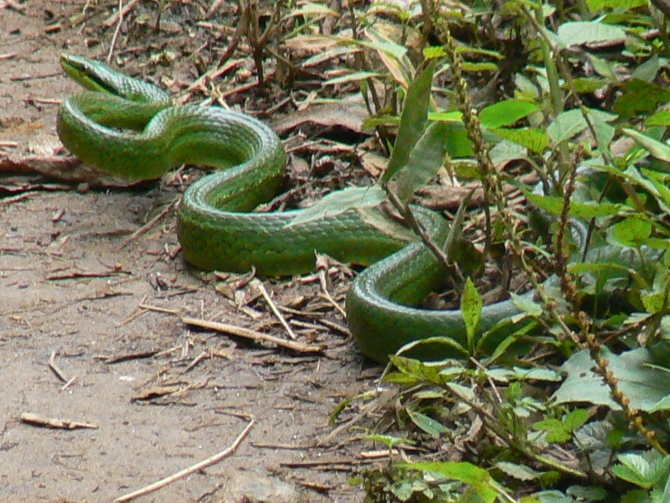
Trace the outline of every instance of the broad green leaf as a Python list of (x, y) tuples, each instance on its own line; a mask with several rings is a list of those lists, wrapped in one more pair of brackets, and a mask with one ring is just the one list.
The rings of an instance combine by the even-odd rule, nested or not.
[(446, 138), (449, 128), (448, 124), (440, 122), (430, 124), (410, 154), (408, 164), (396, 172), (391, 181), (391, 188), (402, 202), (406, 204), (410, 202), (415, 192), (436, 175), (445, 162), (447, 145)]
[(466, 282), (461, 300), (461, 309), (465, 324), (468, 341), (468, 346), (472, 349), (474, 346), (474, 339), (479, 322), (481, 318), (483, 302), (480, 295), (469, 277), (468, 277)]
[(533, 496), (537, 498), (540, 503), (575, 503), (572, 497), (567, 496), (559, 491), (555, 490), (548, 490), (534, 493)]
[(557, 32), (559, 41), (566, 47), (591, 43), (612, 42), (617, 42), (624, 41), (626, 37), (626, 32), (622, 27), (618, 26), (610, 25), (595, 21), (577, 21), (562, 23)]
[(598, 57), (592, 54), (587, 54), (587, 57), (590, 61), (596, 73), (607, 80), (612, 83), (619, 83), (619, 78), (614, 68), (613, 63), (604, 59)]
[(630, 216), (608, 228), (608, 242), (615, 245), (631, 247), (638, 247), (645, 243), (650, 236), (653, 228), (652, 223), (646, 220), (643, 220), (634, 216)]
[(401, 356), (393, 355), (389, 357), (392, 364), (401, 372), (410, 376), (420, 381), (442, 385), (444, 381), (440, 374), (440, 370), (436, 366), (425, 363), (418, 360)]
[(490, 128), (498, 128), (504, 126), (508, 126), (538, 110), (539, 106), (534, 103), (527, 101), (511, 99), (512, 100), (504, 100), (489, 106), (483, 109), (479, 112), (479, 118), (483, 126)]
[(565, 493), (578, 499), (578, 501), (590, 502), (603, 501), (608, 497), (608, 493), (604, 488), (595, 486), (570, 486)]
[[(547, 133), (555, 145), (568, 140), (574, 137), (589, 127), (580, 109), (572, 109), (558, 115), (552, 123), (547, 129)], [(617, 119), (616, 115), (596, 110), (591, 109), (587, 110), (593, 122), (599, 120), (605, 122), (611, 122)]]
[(603, 120), (598, 116), (592, 116), (592, 125), (596, 134), (598, 152), (608, 151), (609, 146), (615, 134), (615, 128)]
[(544, 431), (546, 432), (546, 441), (554, 443), (564, 443), (568, 441), (572, 438), (572, 432), (561, 420), (551, 418), (536, 422), (532, 426), (534, 429)]
[[(584, 202), (570, 201), (570, 215), (580, 219), (588, 220), (592, 218), (619, 215), (622, 209), (622, 205), (611, 203)], [(529, 201), (535, 206), (548, 212), (555, 215), (561, 215), (564, 203), (563, 198), (556, 196), (551, 196), (531, 193), (524, 189), (524, 193)]]
[(327, 217), (332, 217), (345, 212), (351, 209), (370, 207), (376, 206), (387, 199), (386, 194), (381, 187), (376, 185), (371, 187), (350, 187), (327, 195), (317, 203), (311, 207), (301, 211), (286, 227), (289, 227), (320, 219)]
[(645, 489), (649, 489), (663, 477), (667, 478), (670, 464), (670, 457), (661, 455), (655, 451), (648, 451), (642, 454), (634, 453), (622, 453), (617, 456), (618, 461), (622, 464), (612, 466), (612, 471), (620, 478)]
[(670, 125), (670, 110), (662, 110), (650, 116), (645, 120), (645, 124), (647, 127), (656, 126), (666, 126)]
[(386, 172), (382, 175), (381, 182), (388, 182), (396, 172), (408, 163), (410, 154), (421, 137), (426, 126), (432, 79), (437, 60), (432, 60), (424, 71), (419, 74), (410, 85), (404, 102), (402, 115), (394, 148)]
[(627, 10), (643, 6), (647, 6), (650, 2), (647, 0), (587, 0), (587, 4), (591, 13), (596, 13), (606, 8), (609, 9), (616, 9)]
[(622, 131), (627, 135), (634, 139), (636, 142), (650, 152), (653, 157), (662, 161), (670, 163), (670, 147), (664, 143), (657, 140), (643, 133), (633, 129), (625, 128)]
[(544, 129), (530, 127), (532, 128), (521, 128), (509, 129), (503, 128), (491, 129), (490, 132), (503, 138), (528, 148), (530, 150), (537, 153), (542, 153), (548, 145), (551, 140)]
[(462, 117), (463, 115), (461, 111), (452, 111), (448, 112), (429, 112), (428, 117), (429, 121), (435, 121), (448, 122), (455, 123), (461, 125), (463, 124)]
[(618, 114), (625, 118), (631, 117), (639, 112), (651, 112), (655, 111), (658, 105), (667, 103), (670, 99), (670, 90), (653, 83), (644, 81), (640, 79), (631, 79), (623, 85), (622, 89), (623, 93), (617, 99), (614, 105), (614, 111)]
[(412, 463), (401, 465), (406, 468), (420, 470), (426, 472), (434, 472), (439, 473), (451, 479), (460, 481), (469, 485), (475, 490), (484, 503), (494, 503), (497, 497), (497, 493), (492, 486), (494, 482), (489, 473), (485, 470), (467, 462), (434, 462), (432, 463)]
[(515, 306), (531, 316), (538, 317), (543, 314), (543, 310), (542, 305), (534, 301), (531, 297), (524, 295), (518, 295), (511, 292), (511, 297), (513, 302)]
[(538, 381), (559, 382), (563, 379), (560, 374), (553, 370), (545, 368), (528, 368), (514, 367), (513, 369), (503, 368), (497, 368), (488, 370), (487, 375), (496, 380), (502, 382), (509, 382), (513, 380), (526, 381)]
[(587, 128), (587, 125), (580, 110), (575, 109), (560, 113), (547, 129), (547, 133), (555, 145), (572, 138)]
[(576, 92), (589, 94), (594, 92), (608, 84), (608, 81), (605, 79), (593, 77), (592, 78), (582, 77), (573, 80), (573, 84)]
[(449, 131), (446, 138), (447, 148), (447, 153), (452, 159), (469, 158), (473, 155), (473, 151), (471, 143), (467, 135), (465, 128), (460, 124), (449, 123)]
[(438, 421), (426, 415), (408, 408), (404, 409), (412, 421), (415, 425), (426, 433), (435, 438), (439, 438), (444, 434), (451, 431)]
[(657, 53), (636, 68), (631, 76), (631, 79), (639, 79), (648, 82), (653, 82), (658, 72), (660, 67), (659, 58)]
[(535, 480), (540, 478), (547, 472), (539, 472), (527, 466), (509, 462), (500, 461), (495, 464), (495, 467), (502, 471), (506, 474), (518, 480), (527, 481)]
[[(617, 355), (606, 349), (602, 349), (602, 356), (609, 360), (608, 370), (612, 371), (624, 396), (630, 399), (630, 407), (644, 411), (652, 410), (659, 401), (670, 394), (670, 381), (666, 373), (649, 367), (653, 360), (647, 349), (641, 348)], [(601, 376), (593, 372), (593, 363), (587, 350), (583, 350), (573, 355), (563, 364), (562, 369), (567, 375), (567, 379), (553, 396), (556, 403), (589, 403), (608, 406), (613, 410), (620, 410), (620, 406), (611, 398), (609, 387), (603, 382)]]
[(514, 160), (527, 158), (527, 149), (519, 144), (507, 140), (503, 140), (495, 143), (490, 150), (491, 161), (495, 164), (502, 164)]

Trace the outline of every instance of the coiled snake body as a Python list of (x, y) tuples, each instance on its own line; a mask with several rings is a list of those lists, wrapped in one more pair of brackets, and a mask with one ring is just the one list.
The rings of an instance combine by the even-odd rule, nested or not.
[[(423, 243), (402, 241), (370, 226), (355, 210), (289, 226), (300, 210), (281, 213), (251, 213), (257, 205), (272, 198), (277, 192), (284, 173), (286, 156), (277, 136), (267, 125), (249, 116), (220, 108), (189, 105), (174, 108), (168, 95), (154, 86), (116, 72), (98, 62), (70, 55), (62, 55), (61, 62), (66, 73), (89, 90), (66, 99), (60, 109), (58, 119), (59, 136), (66, 147), (83, 161), (104, 171), (130, 179), (154, 179), (180, 164), (203, 164), (220, 169), (193, 184), (186, 192), (178, 212), (178, 234), (186, 261), (201, 269), (248, 273), (254, 266), (259, 274), (278, 276), (304, 273), (315, 269), (315, 252), (329, 255), (342, 262), (369, 266), (354, 282), (347, 296), (347, 315), (350, 329), (361, 351), (373, 360), (384, 362), (404, 344), (427, 337), (444, 336), (467, 348), (465, 325), (461, 311), (429, 311), (415, 308), (429, 292), (442, 284), (445, 272)], [(484, 308), (477, 332), (481, 335), (502, 320), (520, 313), (510, 300)], [(438, 243), (444, 243), (448, 230), (447, 222), (435, 212), (417, 208), (419, 219)], [(421, 345), (411, 355), (425, 358), (465, 356), (451, 345)]]

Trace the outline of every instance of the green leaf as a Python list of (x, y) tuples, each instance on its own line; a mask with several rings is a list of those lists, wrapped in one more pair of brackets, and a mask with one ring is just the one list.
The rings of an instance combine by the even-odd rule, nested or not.
[(663, 478), (667, 478), (669, 465), (670, 467), (670, 456), (662, 456), (656, 451), (648, 451), (642, 454), (632, 453), (627, 453), (619, 454), (617, 458), (621, 464), (614, 465), (611, 470), (620, 478), (645, 489), (649, 489), (655, 484)]
[(413, 444), (414, 442), (408, 438), (402, 437), (395, 437), (390, 435), (372, 434), (362, 436), (363, 440), (380, 443), (382, 443), (390, 449), (400, 444)]
[(537, 480), (543, 476), (546, 472), (540, 472), (524, 465), (520, 465), (515, 463), (500, 461), (495, 464), (495, 466), (506, 474), (518, 480), (525, 481)]
[(491, 62), (471, 62), (465, 61), (461, 63), (461, 67), (464, 72), (473, 72), (471, 73), (489, 71), (494, 72), (498, 70), (498, 64)]
[(617, 223), (608, 229), (608, 242), (615, 245), (631, 247), (638, 247), (646, 243), (647, 239), (651, 236), (652, 228), (652, 223), (634, 216), (630, 216)]
[(510, 125), (538, 110), (539, 106), (534, 103), (527, 101), (511, 99), (512, 100), (505, 100), (489, 106), (483, 109), (479, 113), (479, 118), (483, 126), (490, 128), (496, 128)]
[(479, 497), (486, 503), (494, 503), (497, 497), (497, 493), (492, 486), (494, 482), (489, 473), (485, 470), (467, 462), (434, 462), (432, 463), (413, 463), (401, 465), (407, 468), (419, 470), (426, 472), (437, 472), (451, 479), (460, 481), (470, 485), (476, 492)]
[(595, 21), (591, 22), (585, 21), (563, 22), (557, 32), (559, 41), (566, 47), (591, 43), (612, 42), (617, 42), (624, 41), (626, 37), (626, 32), (622, 27), (610, 25)]
[[(591, 202), (584, 202), (570, 201), (570, 215), (577, 218), (585, 220), (592, 218), (620, 215), (622, 208), (620, 204)], [(550, 213), (556, 215), (560, 215), (563, 210), (564, 201), (562, 197), (537, 194), (530, 193), (526, 190), (523, 190), (527, 198), (533, 205)]]
[(637, 7), (646, 6), (649, 4), (648, 0), (587, 0), (587, 4), (591, 13), (596, 13), (606, 8), (611, 9), (629, 10)]
[(544, 419), (546, 420), (539, 421), (533, 424), (532, 427), (537, 430), (546, 431), (546, 441), (554, 443), (563, 443), (569, 441), (572, 437), (572, 432), (563, 422), (557, 419)]
[[(645, 348), (640, 348), (617, 355), (606, 349), (601, 350), (602, 357), (609, 360), (608, 368), (618, 380), (618, 386), (621, 391), (630, 401), (630, 407), (647, 412), (653, 409), (659, 401), (670, 394), (670, 380), (665, 372), (649, 367), (653, 362), (653, 358)], [(607, 406), (614, 410), (620, 410), (620, 406), (611, 398), (610, 389), (603, 381), (601, 375), (593, 373), (593, 363), (587, 350), (583, 350), (573, 355), (563, 364), (562, 369), (568, 377), (559, 389), (554, 393), (553, 397), (556, 403), (588, 403)]]
[(646, 82), (640, 79), (631, 79), (622, 86), (623, 93), (618, 97), (614, 105), (614, 111), (622, 116), (622, 118), (628, 118), (640, 112), (651, 112), (655, 111), (658, 105), (667, 103), (670, 99), (670, 90), (651, 82)]
[[(581, 110), (577, 109), (572, 109), (558, 115), (546, 130), (554, 145), (568, 140), (574, 137), (589, 127)], [(598, 121), (607, 122), (611, 122), (617, 119), (616, 115), (601, 111), (592, 109), (588, 109), (588, 113), (594, 126)]]
[(563, 379), (560, 374), (553, 370), (545, 368), (528, 368), (514, 367), (513, 369), (503, 368), (497, 368), (488, 370), (486, 374), (497, 381), (506, 383), (513, 380), (524, 381), (538, 381), (559, 382)]
[(536, 302), (528, 296), (511, 293), (511, 297), (513, 302), (516, 307), (534, 317), (540, 317), (543, 313), (543, 309), (542, 305)]
[(389, 357), (392, 364), (401, 372), (423, 382), (427, 382), (440, 385), (444, 383), (444, 379), (440, 376), (440, 370), (436, 367), (425, 363), (418, 360), (401, 356), (393, 355)]
[(508, 140), (523, 146), (536, 153), (542, 153), (549, 144), (550, 139), (546, 131), (542, 129), (528, 127), (530, 128), (522, 128), (508, 129), (504, 128), (490, 129), (490, 132)]
[(636, 78), (647, 82), (651, 82), (655, 79), (660, 67), (658, 55), (655, 54), (650, 58), (636, 68), (631, 76), (631, 79)]
[(426, 433), (435, 438), (439, 438), (444, 434), (451, 431), (438, 421), (426, 415), (408, 408), (407, 407), (406, 412), (415, 425)]
[(571, 486), (566, 491), (567, 494), (576, 498), (580, 501), (591, 502), (604, 500), (608, 497), (608, 493), (604, 488), (595, 486)]
[(474, 347), (474, 340), (481, 317), (483, 304), (480, 296), (476, 288), (468, 276), (464, 289), (461, 301), (461, 308), (465, 324), (468, 341), (468, 345), (472, 354)]
[(670, 110), (662, 110), (650, 116), (645, 120), (645, 124), (647, 127), (656, 126), (670, 126)]
[(381, 178), (381, 182), (388, 182), (397, 171), (408, 164), (410, 154), (423, 134), (427, 119), (433, 74), (438, 60), (432, 60), (423, 72), (418, 75), (410, 85), (406, 95), (395, 145), (386, 171)]
[(360, 71), (362, 72), (354, 72), (343, 75), (327, 80), (323, 85), (334, 85), (353, 82), (358, 82), (369, 78), (378, 77), (382, 75), (376, 72)]
[(635, 140), (640, 145), (650, 152), (653, 157), (662, 161), (670, 163), (670, 147), (664, 143), (657, 140), (643, 133), (633, 129), (627, 128), (623, 128), (623, 132)]
[(386, 194), (382, 188), (378, 186), (370, 187), (351, 187), (329, 194), (311, 207), (301, 211), (298, 216), (285, 226), (290, 227), (326, 217), (332, 217), (354, 208), (363, 208), (376, 206), (387, 199)]
[(594, 92), (608, 84), (608, 80), (594, 77), (590, 78), (582, 77), (573, 80), (573, 84), (576, 92), (589, 94)]
[(391, 180), (392, 188), (400, 200), (405, 204), (409, 203), (416, 191), (427, 183), (430, 179), (434, 177), (445, 162), (447, 145), (445, 140), (450, 127), (447, 123), (437, 122), (430, 125), (410, 153), (408, 164), (397, 171)]

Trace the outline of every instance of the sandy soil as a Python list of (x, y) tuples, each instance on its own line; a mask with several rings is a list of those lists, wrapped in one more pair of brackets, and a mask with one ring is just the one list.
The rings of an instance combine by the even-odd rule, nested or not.
[[(240, 278), (215, 278), (187, 268), (178, 251), (172, 206), (193, 171), (184, 171), (138, 188), (94, 189), (49, 179), (34, 173), (0, 175), (0, 390), (0, 501), (106, 502), (163, 478), (229, 447), (248, 422), (241, 414), (255, 417), (253, 430), (231, 457), (138, 500), (143, 501), (325, 501), (362, 502), (362, 490), (347, 483), (360, 444), (350, 443), (346, 432), (330, 437), (329, 415), (341, 400), (369, 388), (381, 369), (365, 364), (339, 327), (346, 322), (321, 295), (317, 278), (263, 282), (277, 305), (291, 307), (294, 314), (286, 313), (301, 343), (326, 345), (325, 356), (305, 356), (249, 343), (183, 324), (181, 316), (225, 322), (285, 338), (287, 334), (253, 284), (240, 286)], [(79, 88), (63, 76), (57, 61), (61, 51), (105, 58), (117, 24), (103, 25), (116, 10), (110, 5), (85, 11), (89, 19), (81, 23), (84, 2), (29, 0), (23, 3), (0, 2), (0, 157), (20, 166), (23, 160), (43, 160), (41, 167), (57, 166), (64, 155), (54, 128), (58, 102)], [(147, 64), (149, 53), (193, 55), (198, 47), (211, 42), (210, 33), (187, 19), (203, 19), (204, 5), (178, 1), (162, 14), (160, 35), (152, 34), (157, 3), (139, 3), (121, 32), (115, 49), (130, 72), (161, 81), (158, 75), (168, 76), (171, 84), (194, 80), (192, 57), (160, 61), (165, 66)], [(47, 429), (20, 421), (25, 413), (95, 425), (93, 429)], [(339, 464), (297, 469), (289, 463), (331, 459), (343, 461)], [(336, 274), (332, 295), (341, 302), (348, 283)], [(234, 8), (223, 6), (218, 22), (231, 21)], [(156, 216), (157, 222), (131, 241), (131, 235)], [(67, 387), (51, 367), (58, 367), (66, 380), (76, 377)]]

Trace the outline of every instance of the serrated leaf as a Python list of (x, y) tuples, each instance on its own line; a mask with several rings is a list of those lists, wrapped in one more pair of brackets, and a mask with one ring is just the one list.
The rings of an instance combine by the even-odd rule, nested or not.
[(285, 227), (289, 227), (326, 217), (332, 217), (354, 208), (363, 208), (376, 206), (387, 199), (386, 194), (382, 188), (377, 185), (370, 187), (351, 187), (329, 194), (313, 206), (302, 211), (290, 222)]
[[(662, 399), (670, 394), (670, 382), (666, 373), (650, 367), (653, 362), (653, 358), (645, 348), (640, 348), (617, 355), (606, 349), (601, 349), (602, 357), (609, 360), (608, 369), (618, 381), (619, 390), (630, 400), (630, 407), (648, 412)], [(588, 352), (584, 350), (573, 355), (563, 364), (562, 369), (567, 374), (567, 378), (553, 396), (556, 403), (588, 403), (607, 406), (614, 410), (620, 410), (620, 406), (612, 400), (610, 389), (603, 381), (601, 376), (593, 372), (593, 363)]]
[(615, 42), (624, 41), (626, 37), (626, 33), (623, 27), (605, 24), (597, 21), (576, 21), (562, 23), (557, 32), (559, 41), (566, 47), (585, 44), (608, 42)]
[[(570, 215), (579, 219), (587, 220), (592, 218), (619, 215), (621, 212), (622, 205), (610, 203), (584, 202), (571, 201), (570, 206)], [(564, 201), (561, 197), (537, 194), (533, 194), (524, 189), (524, 193), (529, 201), (535, 206), (548, 212), (555, 215), (562, 214)]]
[(506, 474), (518, 480), (527, 481), (535, 480), (540, 478), (547, 472), (539, 472), (527, 466), (509, 462), (500, 461), (495, 464), (496, 468), (502, 471)]
[(542, 129), (529, 127), (527, 128), (505, 129), (506, 128), (491, 129), (490, 132), (503, 138), (523, 146), (536, 153), (542, 153), (550, 143), (550, 139), (546, 131)]
[(405, 99), (396, 141), (386, 172), (382, 175), (381, 182), (388, 182), (398, 170), (407, 165), (412, 151), (422, 135), (426, 125), (432, 80), (437, 60), (432, 60), (424, 71), (419, 74), (410, 85)]
[(630, 216), (619, 222), (618, 222), (608, 229), (608, 242), (611, 244), (628, 247), (638, 247), (644, 244), (651, 235), (653, 227), (651, 222), (639, 218), (634, 216)]
[(426, 130), (410, 153), (408, 164), (396, 172), (390, 182), (390, 187), (404, 204), (409, 203), (415, 192), (436, 175), (445, 162), (447, 145), (446, 138), (450, 126), (445, 123), (437, 122), (431, 124)]
[(655, 451), (649, 451), (643, 454), (633, 453), (627, 453), (619, 454), (617, 458), (621, 464), (614, 465), (611, 470), (620, 478), (645, 489), (649, 489), (663, 477), (667, 477), (667, 474), (670, 457), (667, 456), (663, 457)]
[(483, 126), (490, 128), (497, 128), (510, 125), (538, 110), (539, 106), (534, 103), (527, 101), (513, 99), (511, 100), (504, 100), (489, 106), (483, 109), (479, 112), (479, 118)]

